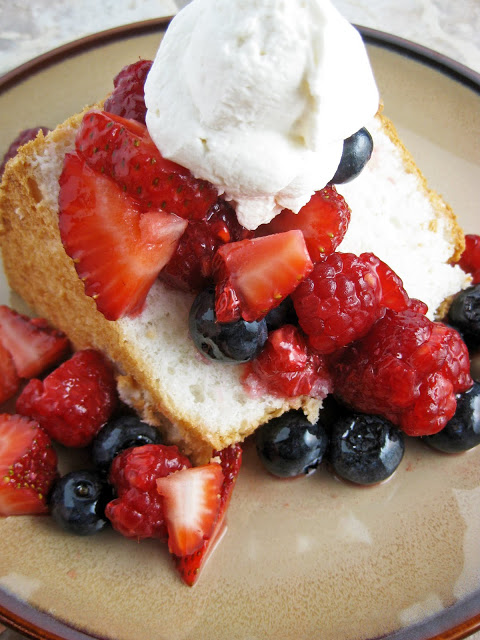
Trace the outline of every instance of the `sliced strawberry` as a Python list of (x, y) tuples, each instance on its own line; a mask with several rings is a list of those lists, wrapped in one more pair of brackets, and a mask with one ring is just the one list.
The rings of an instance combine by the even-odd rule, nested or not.
[(78, 275), (85, 282), (85, 293), (94, 298), (98, 309), (110, 320), (115, 320), (125, 315), (136, 315), (142, 310), (147, 294), (162, 268), (171, 257), (188, 222), (176, 216), (157, 209), (142, 213), (137, 202), (122, 192), (119, 186), (109, 178), (96, 173), (76, 154), (67, 154), (63, 171), (60, 178), (59, 213), (59, 225), (61, 236), (66, 252), (74, 261)]
[(219, 322), (230, 322), (242, 318), (248, 321), (260, 320), (273, 308), (279, 305), (311, 271), (313, 267), (302, 232), (298, 230), (292, 230), (287, 232), (225, 244), (218, 249), (213, 262), (213, 271), (216, 284), (216, 317)]
[(2, 404), (15, 395), (19, 389), (21, 381), (17, 373), (13, 359), (9, 351), (4, 348), (0, 341), (0, 404)]
[(344, 237), (350, 221), (351, 211), (344, 198), (336, 190), (334, 186), (328, 186), (313, 195), (308, 203), (296, 214), (286, 208), (269, 223), (259, 227), (256, 232), (257, 237), (299, 228), (303, 233), (310, 256), (314, 264), (326, 255), (333, 253)]
[(196, 551), (212, 536), (218, 516), (220, 507), (220, 491), (224, 479), (221, 464), (211, 463), (206, 465), (179, 470), (165, 477), (157, 479), (157, 490), (164, 499), (164, 514), (167, 525), (169, 551), (176, 556), (188, 555)]
[(11, 355), (19, 378), (30, 378), (38, 375), (61, 360), (69, 352), (69, 341), (63, 333), (49, 327), (46, 321), (40, 318), (31, 319), (17, 312), (5, 305), (0, 305), (0, 342)]
[(183, 580), (188, 586), (192, 586), (198, 578), (200, 571), (214, 547), (216, 542), (224, 531), (224, 527), (225, 517), (230, 501), (237, 477), (239, 473), (242, 461), (242, 450), (240, 445), (236, 444), (214, 454), (214, 458), (219, 457), (224, 479), (221, 489), (220, 498), (220, 508), (214, 531), (210, 539), (204, 541), (202, 546), (192, 554), (176, 557), (176, 566)]
[(207, 182), (195, 179), (190, 171), (173, 162), (163, 158), (158, 149), (151, 139), (145, 126), (138, 122), (98, 110), (92, 110), (85, 115), (76, 139), (76, 148), (94, 170), (112, 177), (126, 193), (137, 199), (148, 207), (159, 208), (187, 219), (202, 219), (218, 198), (217, 190)]
[(0, 414), (0, 497), (0, 516), (47, 513), (47, 495), (57, 475), (57, 455), (51, 444), (50, 438), (35, 421), (18, 415)]

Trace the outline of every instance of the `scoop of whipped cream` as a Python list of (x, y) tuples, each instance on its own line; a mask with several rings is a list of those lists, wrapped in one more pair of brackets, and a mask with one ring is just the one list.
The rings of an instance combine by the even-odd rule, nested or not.
[(333, 176), (339, 164), (344, 140), (362, 127), (378, 110), (379, 95), (364, 45), (358, 32), (338, 12), (328, 0), (193, 0), (172, 21), (161, 44), (145, 86), (148, 131), (162, 155), (190, 169), (195, 176), (212, 182), (226, 199), (234, 201), (239, 222), (250, 230), (273, 219), (284, 207), (298, 212), (316, 190), (323, 188)]

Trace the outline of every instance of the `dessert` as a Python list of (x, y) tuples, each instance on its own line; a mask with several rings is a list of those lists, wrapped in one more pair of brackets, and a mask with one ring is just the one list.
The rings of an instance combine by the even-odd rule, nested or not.
[[(13, 287), (41, 315), (64, 331), (80, 353), (92, 348), (108, 356), (117, 374), (117, 385), (122, 400), (138, 411), (146, 421), (162, 428), (167, 444), (150, 444), (114, 457), (111, 479), (118, 495), (106, 512), (125, 536), (167, 538), (180, 567), (193, 565), (192, 554), (201, 558), (220, 529), (239, 464), (238, 444), (262, 425), (291, 409), (302, 409), (308, 418), (307, 431), (315, 424), (324, 398), (333, 391), (358, 410), (376, 412), (383, 400), (382, 414), (408, 432), (412, 424), (403, 416), (427, 409), (426, 398), (443, 391), (444, 404), (427, 413), (418, 436), (441, 429), (455, 411), (455, 395), (471, 387), (467, 352), (457, 333), (432, 323), (442, 304), (470, 281), (461, 268), (453, 264), (462, 253), (464, 239), (451, 211), (436, 194), (428, 190), (377, 103), (346, 129), (333, 129), (331, 140), (318, 122), (301, 132), (306, 140), (313, 130), (327, 137), (328, 176), (314, 186), (298, 181), (298, 175), (260, 197), (256, 183), (251, 194), (242, 186), (242, 195), (166, 150), (162, 156), (162, 131), (152, 134), (139, 120), (107, 111), (108, 103), (73, 117), (46, 137), (41, 134), (8, 164), (2, 186), (3, 261)], [(408, 398), (392, 398), (394, 386), (385, 384), (389, 397), (378, 398), (373, 392), (364, 406), (365, 391), (358, 373), (371, 366), (373, 331), (388, 335), (394, 323), (400, 334), (411, 325)], [(137, 495), (138, 488), (123, 480), (136, 455), (159, 454), (158, 447), (178, 446), (173, 458), (187, 454), (195, 464), (184, 462)], [(373, 154), (366, 166), (339, 173), (345, 148), (373, 139)], [(211, 256), (201, 255), (192, 267), (180, 258), (206, 230), (209, 241), (213, 237)], [(241, 349), (227, 355), (223, 346), (210, 362), (203, 357), (220, 344), (211, 327), (236, 325), (233, 338), (221, 336), (229, 346), (233, 343)], [(268, 313), (293, 300), (300, 327), (282, 319), (276, 328), (267, 325)], [(178, 496), (188, 494), (198, 485), (199, 500), (185, 522), (177, 510)], [(310, 226), (316, 212), (325, 213), (335, 202), (332, 232), (317, 222)], [(156, 522), (137, 506), (147, 496), (162, 507)], [(238, 338), (238, 327), (247, 332), (255, 324), (255, 339), (252, 351), (245, 355), (245, 337)], [(326, 33), (330, 19), (338, 20), (329, 3), (311, 3), (311, 11), (326, 10)], [(357, 375), (353, 391), (361, 389), (361, 399), (345, 395), (345, 379)], [(196, 269), (201, 264), (201, 284), (215, 282), (215, 290), (205, 288), (196, 299)], [(304, 471), (318, 466), (326, 447), (299, 468)], [(21, 393), (17, 410), (32, 414), (32, 403)], [(176, 25), (209, 3), (194, 2)], [(146, 78), (156, 89), (159, 56)], [(205, 497), (207, 522), (198, 520), (195, 511)], [(139, 525), (132, 528), (124, 515), (141, 514)], [(311, 164), (300, 162), (302, 175), (311, 176)], [(201, 137), (205, 149), (217, 144), (210, 137)], [(364, 232), (375, 225), (380, 231), (376, 239)], [(287, 124), (299, 136), (298, 121)], [(340, 185), (325, 184), (333, 177)], [(35, 251), (41, 236), (42, 252)]]

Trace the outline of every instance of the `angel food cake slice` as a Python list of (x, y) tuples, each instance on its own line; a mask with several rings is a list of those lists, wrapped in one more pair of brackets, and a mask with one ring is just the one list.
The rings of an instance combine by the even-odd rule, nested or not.
[[(240, 75), (235, 86), (228, 75), (225, 93), (219, 92), (215, 122), (207, 117), (212, 107), (196, 83), (189, 98), (197, 105), (167, 99), (175, 82), (172, 78), (181, 33), (192, 41), (182, 65), (196, 64), (195, 49), (201, 41), (199, 27), (214, 24), (227, 8), (224, 2), (194, 1), (173, 20), (146, 80), (147, 130), (142, 123), (128, 124), (100, 109), (74, 116), (52, 132), (24, 146), (6, 168), (0, 195), (2, 257), (9, 283), (37, 313), (68, 334), (76, 350), (91, 347), (104, 353), (115, 365), (121, 398), (152, 424), (162, 426), (169, 438), (197, 461), (209, 460), (211, 452), (243, 440), (263, 423), (291, 408), (302, 408), (314, 423), (324, 397), (333, 390), (325, 359), (315, 360), (317, 379), (308, 392), (283, 393), (273, 388), (252, 395), (252, 386), (244, 385), (245, 365), (207, 360), (194, 344), (189, 329), (189, 315), (196, 292), (180, 291), (155, 278), (144, 301), (114, 316), (99, 308), (104, 292), (82, 272), (83, 262), (100, 241), (87, 232), (79, 255), (71, 247), (82, 242), (82, 225), (70, 237), (65, 230), (65, 213), (76, 199), (65, 195), (70, 178), (100, 183), (99, 191), (125, 191), (137, 220), (152, 221), (152, 207), (146, 216), (139, 192), (114, 179), (95, 165), (98, 148), (84, 147), (90, 117), (107, 123), (101, 135), (119, 126), (120, 136), (133, 134), (133, 147), (157, 144), (155, 163), (167, 162), (161, 153), (188, 166), (201, 199), (211, 192), (234, 208), (247, 235), (237, 244), (264, 241), (258, 228), (271, 224), (286, 205), (300, 212), (314, 191), (321, 190), (342, 160), (343, 140), (366, 124), (373, 139), (373, 155), (362, 172), (349, 183), (337, 185), (351, 211), (350, 225), (337, 251), (355, 253), (373, 252), (400, 276), (409, 295), (424, 302), (432, 319), (442, 303), (468, 283), (467, 275), (454, 263), (463, 249), (463, 236), (449, 207), (425, 186), (424, 180), (395, 134), (392, 124), (377, 111), (378, 97), (364, 48), (356, 31), (339, 17), (329, 2), (309, 2), (306, 16), (293, 0), (280, 9), (277, 2), (243, 3), (235, 20), (225, 21), (225, 32), (216, 42), (236, 42)], [(288, 82), (269, 79), (272, 92), (280, 87), (272, 112), (285, 113), (285, 97), (290, 95), (288, 117), (270, 118), (275, 130), (268, 130), (269, 121), (260, 114), (258, 105), (266, 96), (235, 91), (247, 80), (241, 74), (253, 61), (245, 52), (267, 67), (258, 69), (263, 79), (274, 72), (276, 55), (290, 34), (285, 51), (296, 50), (301, 35), (308, 33), (307, 44), (316, 51), (323, 37), (327, 46), (317, 69), (312, 69), (308, 47), (289, 69)], [(271, 143), (285, 159), (293, 158), (291, 167), (279, 167), (280, 181), (269, 168), (259, 180), (240, 135), (238, 151), (230, 144), (227, 158), (221, 145), (236, 128), (260, 149)], [(302, 262), (303, 273), (281, 293), (274, 291), (276, 284), (271, 282), (270, 308), (277, 306), (314, 267), (301, 232), (293, 229), (280, 237), (291, 242)], [(194, 228), (196, 214), (186, 215), (161, 203), (159, 217), (166, 218), (182, 231)], [(347, 65), (325, 75), (338, 51), (338, 37), (331, 38), (332, 33), (341, 38), (356, 64), (354, 73)], [(111, 236), (111, 249), (125, 244), (125, 255), (136, 255), (134, 242), (125, 232)], [(190, 165), (179, 120), (172, 115), (186, 118), (194, 141)], [(218, 61), (219, 67), (208, 72), (226, 80), (222, 59), (209, 50), (201, 60)], [(243, 313), (229, 280), (227, 293), (236, 304), (227, 313)], [(317, 93), (320, 78), (326, 78), (327, 109)], [(339, 117), (334, 105), (350, 100), (353, 108)], [(112, 271), (124, 269), (123, 261), (111, 262), (110, 253), (104, 261)], [(354, 100), (360, 74), (365, 94), (360, 104)], [(141, 165), (131, 154), (129, 180)], [(228, 96), (239, 102), (238, 109), (224, 109)], [(277, 273), (282, 283), (289, 266), (288, 258)], [(218, 271), (229, 269), (226, 251)], [(174, 96), (185, 98), (183, 85), (175, 89)], [(252, 18), (258, 29), (242, 31)], [(87, 167), (84, 173), (73, 176), (73, 167)], [(84, 209), (89, 216), (96, 207), (84, 202)], [(276, 154), (269, 149), (267, 166)], [(164, 135), (171, 128), (178, 136)], [(222, 246), (238, 245), (227, 240)], [(328, 127), (329, 116), (336, 126)], [(164, 112), (169, 101), (171, 113)]]

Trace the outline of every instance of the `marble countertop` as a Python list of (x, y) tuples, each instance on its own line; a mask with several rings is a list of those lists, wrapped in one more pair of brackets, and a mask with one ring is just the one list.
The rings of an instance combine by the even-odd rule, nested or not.
[[(96, 0), (0, 0), (0, 75), (47, 51), (71, 41), (99, 31), (126, 24), (174, 14), (181, 0), (177, 3), (172, 0), (103, 0), (101, 4)], [(385, 0), (334, 0), (334, 4), (353, 23), (391, 33), (441, 53), (480, 73), (480, 0)], [(1, 640), (22, 640), (23, 636), (0, 626)], [(471, 636), (472, 640), (480, 640), (480, 633)]]
[[(173, 14), (182, 0), (176, 3), (172, 0), (103, 0), (101, 4), (96, 0), (0, 0), (0, 75), (33, 58), (62, 44), (95, 32), (121, 25)], [(365, 0), (334, 0), (334, 4), (351, 22), (397, 35), (446, 55), (480, 73), (480, 0)]]

